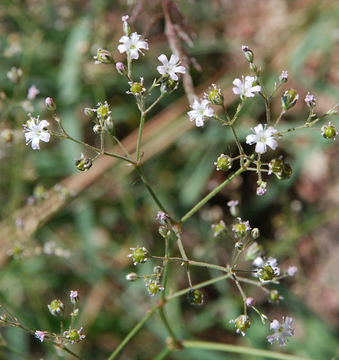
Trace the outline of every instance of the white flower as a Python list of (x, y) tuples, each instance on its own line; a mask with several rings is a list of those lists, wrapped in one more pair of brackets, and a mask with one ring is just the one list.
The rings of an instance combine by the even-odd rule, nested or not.
[(44, 341), (46, 334), (46, 333), (47, 332), (43, 331), (36, 330), (35, 332), (35, 336), (42, 342)]
[(46, 130), (44, 129), (50, 124), (45, 120), (39, 121), (39, 116), (36, 118), (30, 116), (30, 118), (26, 123), (24, 126), (24, 130), (26, 143), (27, 146), (30, 142), (31, 143), (32, 149), (37, 150), (35, 149), (40, 149), (39, 142), (40, 140), (45, 142), (49, 142), (50, 138), (50, 133)]
[(142, 49), (148, 50), (149, 49), (148, 44), (146, 40), (141, 40), (141, 35), (140, 35), (135, 32), (136, 33), (133, 33), (129, 36), (125, 35), (121, 37), (122, 38), (118, 41), (121, 43), (118, 47), (119, 52), (121, 53), (125, 52), (129, 55), (131, 59), (138, 59), (139, 57), (139, 51), (143, 54), (141, 50)]
[(288, 276), (294, 277), (293, 276), (298, 272), (298, 268), (295, 266), (289, 266), (287, 270), (287, 272)]
[(254, 85), (253, 87), (253, 84), (256, 80), (256, 78), (251, 76), (245, 76), (247, 77), (242, 76), (242, 81), (238, 78), (236, 78), (233, 82), (234, 85), (233, 90), (234, 94), (239, 95), (243, 97), (253, 97), (255, 96), (255, 92), (260, 92), (261, 90), (261, 86), (259, 85)]
[(205, 99), (200, 102), (199, 101), (195, 99), (193, 105), (190, 107), (194, 110), (189, 111), (188, 114), (190, 118), (190, 121), (195, 121), (197, 127), (202, 127), (204, 124), (205, 117), (212, 117), (214, 113), (214, 110), (208, 106), (210, 103), (209, 101)]
[(288, 337), (292, 337), (294, 334), (294, 329), (292, 329), (291, 325), (293, 321), (293, 318), (289, 317), (282, 317), (282, 321), (281, 323), (277, 320), (273, 320), (270, 325), (270, 330), (274, 331), (274, 334), (272, 335), (267, 336), (267, 341), (271, 344), (276, 341), (279, 342), (280, 347), (281, 346), (285, 346), (286, 344), (286, 338)]
[(278, 145), (277, 141), (275, 140), (274, 135), (277, 131), (277, 130), (270, 126), (271, 127), (266, 128), (266, 125), (259, 124), (255, 128), (251, 128), (254, 133), (255, 134), (251, 134), (246, 137), (246, 143), (252, 145), (256, 143), (255, 151), (258, 153), (262, 154), (262, 153), (266, 152), (268, 145), (271, 149), (275, 150)]
[(180, 63), (179, 57), (173, 54), (171, 55), (170, 60), (168, 60), (166, 55), (163, 54), (158, 57), (158, 59), (163, 65), (157, 67), (157, 71), (162, 75), (168, 74), (169, 76), (172, 80), (177, 81), (178, 79), (178, 75), (177, 77), (176, 73), (180, 73), (184, 74), (185, 72), (185, 67), (183, 66), (178, 66)]
[(267, 282), (274, 280), (276, 277), (280, 276), (280, 269), (278, 266), (278, 261), (274, 258), (270, 257), (266, 260), (265, 261), (262, 257), (258, 257), (253, 261), (253, 265), (257, 268), (257, 271), (253, 273), (254, 276), (259, 278), (260, 281), (264, 283)]
[(74, 290), (71, 290), (70, 293), (70, 299), (73, 304), (75, 304), (79, 299), (78, 291)]
[(37, 86), (33, 85), (28, 89), (27, 99), (32, 100), (36, 98), (36, 96), (41, 92), (35, 87)]

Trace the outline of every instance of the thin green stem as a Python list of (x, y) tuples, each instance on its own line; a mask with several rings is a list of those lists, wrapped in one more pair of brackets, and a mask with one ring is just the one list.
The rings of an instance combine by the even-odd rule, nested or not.
[(61, 346), (60, 348), (74, 357), (80, 360), (82, 360), (82, 358), (66, 347), (65, 346)]
[(263, 358), (275, 359), (284, 360), (312, 360), (308, 358), (274, 352), (266, 350), (256, 349), (249, 347), (234, 345), (211, 342), (197, 341), (186, 340), (181, 342), (184, 348), (195, 348), (200, 349), (220, 351), (232, 353), (245, 354), (251, 356), (257, 356)]
[(154, 360), (165, 360), (172, 352), (173, 351), (168, 348), (165, 348), (152, 359)]
[(274, 125), (276, 127), (281, 119), (282, 117), (286, 112), (285, 110), (282, 110), (279, 115)]
[(180, 232), (178, 231), (176, 232), (177, 242), (178, 247), (181, 255), (184, 260), (185, 264), (186, 272), (189, 284), (189, 285), (192, 289), (192, 284), (190, 272), (189, 265), (189, 261), (182, 243), (181, 236)]
[(247, 308), (246, 301), (247, 297), (240, 284), (235, 274), (232, 274), (232, 278), (234, 281), (242, 297), (244, 309), (244, 315), (247, 315)]
[[(240, 156), (241, 155), (245, 154), (244, 153), (243, 149), (237, 135), (233, 125), (230, 125), (234, 138), (238, 148)], [(242, 161), (243, 161), (242, 157), (241, 160)]]
[(138, 135), (136, 151), (136, 162), (139, 163), (140, 163), (140, 151), (142, 135), (146, 115), (143, 108), (144, 106), (144, 102), (143, 100), (141, 111), (139, 127), (139, 131)]
[(247, 160), (243, 167), (239, 169), (228, 178), (222, 183), (208, 194), (181, 218), (180, 223), (184, 223), (187, 220), (203, 206), (220, 191), (232, 180), (239, 175), (245, 171), (247, 166), (250, 164), (250, 160)]
[(154, 103), (149, 106), (144, 112), (146, 114), (155, 106), (156, 106), (159, 101), (164, 97), (164, 94), (160, 94), (158, 98), (154, 101)]
[(123, 349), (126, 345), (135, 335), (142, 327), (153, 315), (157, 310), (159, 306), (155, 305), (154, 307), (147, 312), (144, 316), (132, 329), (123, 340), (115, 350), (109, 357), (108, 360), (112, 360), (116, 358), (117, 356)]

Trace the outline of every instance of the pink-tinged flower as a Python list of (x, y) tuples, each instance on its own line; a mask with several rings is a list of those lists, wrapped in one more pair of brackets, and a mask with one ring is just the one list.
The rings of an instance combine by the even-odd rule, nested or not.
[(261, 90), (261, 86), (256, 84), (256, 78), (251, 76), (245, 76), (247, 77), (242, 76), (242, 81), (238, 78), (236, 78), (232, 83), (236, 86), (232, 89), (234, 93), (234, 94), (239, 95), (242, 97), (254, 97), (256, 92), (260, 92)]
[(138, 59), (139, 57), (139, 52), (144, 55), (141, 49), (149, 50), (148, 44), (146, 40), (142, 40), (140, 35), (135, 32), (131, 34), (129, 35), (131, 36), (123, 35), (119, 41), (121, 44), (117, 46), (120, 53), (126, 52), (129, 55), (131, 59)]
[(42, 342), (44, 341), (46, 334), (46, 333), (47, 332), (43, 331), (36, 330), (35, 332), (35, 336)]
[(304, 100), (307, 105), (308, 106), (312, 108), (316, 105), (316, 100), (314, 96), (314, 95), (309, 92), (308, 92)]
[(79, 299), (78, 291), (74, 290), (71, 290), (70, 293), (70, 299), (73, 304), (75, 304)]
[(39, 142), (40, 140), (45, 142), (49, 142), (50, 138), (50, 136), (49, 132), (45, 129), (49, 124), (46, 120), (39, 121), (39, 116), (36, 118), (30, 116), (30, 118), (26, 123), (24, 126), (24, 130), (23, 130), (25, 134), (26, 145), (31, 144), (33, 150), (40, 149)]
[(32, 100), (36, 98), (36, 96), (41, 92), (35, 87), (37, 86), (33, 85), (29, 88), (27, 96), (27, 99)]
[(189, 118), (190, 116), (190, 121), (195, 121), (197, 127), (201, 127), (204, 126), (204, 121), (206, 117), (212, 117), (214, 113), (213, 109), (209, 107), (210, 101), (209, 101), (205, 99), (200, 102), (198, 100), (194, 100), (194, 102), (192, 106), (191, 105), (192, 110), (188, 112)]
[(265, 125), (259, 124), (255, 128), (251, 128), (254, 133), (255, 134), (251, 134), (246, 137), (246, 143), (250, 145), (256, 144), (255, 150), (256, 152), (261, 154), (266, 152), (267, 151), (267, 147), (268, 145), (271, 149), (275, 150), (278, 145), (277, 141), (275, 140), (274, 135), (277, 131), (277, 130), (272, 127), (271, 126), (267, 128), (266, 123)]
[(279, 80), (282, 82), (287, 82), (288, 78), (288, 71), (283, 70), (281, 73), (280, 77), (279, 75)]
[(294, 277), (293, 276), (298, 272), (298, 268), (295, 266), (289, 266), (287, 270), (287, 272), (288, 276)]
[(172, 54), (170, 58), (170, 60), (168, 60), (166, 55), (163, 54), (158, 57), (158, 59), (163, 65), (157, 67), (157, 71), (162, 75), (169, 75), (169, 76), (172, 80), (177, 81), (178, 77), (176, 73), (180, 73), (184, 74), (186, 70), (184, 66), (179, 66), (180, 62), (180, 61), (177, 55)]
[(285, 346), (286, 344), (286, 338), (288, 337), (292, 337), (294, 334), (294, 330), (291, 326), (293, 321), (293, 318), (289, 317), (282, 317), (282, 321), (281, 323), (277, 320), (273, 320), (270, 325), (270, 330), (274, 331), (274, 334), (272, 335), (267, 336), (267, 341), (271, 344), (276, 341), (279, 342), (280, 347), (281, 346)]

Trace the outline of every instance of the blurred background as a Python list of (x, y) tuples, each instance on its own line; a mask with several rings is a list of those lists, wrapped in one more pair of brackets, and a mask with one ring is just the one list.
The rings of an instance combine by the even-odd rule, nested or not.
[[(106, 359), (128, 332), (156, 300), (148, 296), (143, 282), (129, 283), (124, 278), (131, 271), (150, 274), (155, 262), (133, 267), (127, 256), (130, 247), (144, 245), (156, 255), (163, 255), (163, 244), (155, 222), (157, 208), (137, 176), (126, 165), (102, 158), (87, 173), (79, 173), (73, 162), (83, 153), (94, 156), (79, 145), (54, 138), (49, 144), (42, 143), (40, 152), (25, 146), (22, 128), (29, 112), (56, 125), (44, 106), (44, 98), (52, 96), (69, 134), (92, 144), (99, 145), (92, 131), (93, 122), (83, 114), (84, 107), (91, 107), (106, 100), (110, 102), (116, 135), (130, 146), (134, 143), (133, 133), (138, 125), (138, 112), (132, 96), (126, 94), (128, 85), (112, 66), (95, 65), (93, 59), (98, 47), (110, 50), (117, 61), (125, 59), (116, 49), (122, 33), (121, 15), (130, 14), (132, 29), (148, 39), (150, 50), (134, 64), (135, 78), (144, 77), (147, 85), (156, 77), (157, 56), (171, 53), (166, 33), (162, 1), (110, 0), (2, 0), (0, 4), (0, 218), (0, 302), (8, 307), (24, 325), (33, 329), (58, 331), (59, 323), (48, 313), (47, 304), (56, 297), (67, 303), (70, 290), (79, 290), (81, 312), (76, 326), (83, 326), (87, 339), (71, 348), (84, 359)], [(256, 176), (248, 173), (236, 179), (191, 218), (183, 228), (183, 240), (189, 257), (201, 261), (223, 264), (232, 244), (230, 239), (212, 237), (211, 224), (222, 219), (229, 225), (232, 221), (225, 203), (233, 198), (239, 200), (241, 216), (261, 231), (260, 241), (270, 255), (278, 258), (283, 269), (294, 263), (299, 270), (296, 276), (282, 283), (278, 288), (285, 299), (278, 305), (270, 304), (259, 290), (251, 288), (245, 289), (271, 319), (287, 315), (295, 319), (296, 335), (284, 350), (267, 344), (268, 326), (262, 326), (255, 313), (250, 314), (252, 324), (245, 337), (238, 337), (229, 321), (242, 312), (241, 298), (234, 286), (225, 282), (203, 289), (205, 303), (203, 307), (191, 307), (183, 297), (169, 303), (165, 309), (179, 338), (205, 340), (269, 349), (307, 356), (315, 360), (338, 359), (339, 291), (338, 199), (339, 191), (338, 143), (322, 138), (319, 127), (294, 133), (280, 141), (279, 151), (294, 169), (291, 179), (282, 181), (269, 177), (266, 197), (255, 196)], [(289, 71), (289, 80), (284, 89), (295, 88), (300, 95), (297, 105), (288, 112), (281, 124), (283, 129), (302, 124), (309, 114), (303, 100), (309, 90), (317, 99), (316, 113), (324, 113), (337, 103), (339, 98), (339, 3), (332, 0), (177, 0), (168, 10), (174, 28), (181, 40), (182, 51), (186, 53), (196, 93), (201, 94), (214, 82), (224, 90), (225, 101), (231, 113), (235, 111), (238, 99), (231, 91), (233, 78), (250, 73), (240, 45), (247, 45), (254, 51), (256, 63), (263, 67), (266, 87), (271, 88), (283, 69)], [(153, 109), (147, 122), (144, 137), (144, 171), (164, 203), (178, 219), (205, 195), (226, 178), (226, 173), (216, 172), (213, 163), (220, 153), (235, 153), (232, 137), (215, 122), (209, 121), (203, 129), (194, 128), (188, 118), (189, 103), (184, 88), (180, 87)], [(6, 343), (30, 359), (72, 358), (66, 354), (58, 354), (53, 347), (16, 328), (1, 328), (0, 359), (15, 360), (24, 357), (6, 349)], [(158, 316), (154, 316), (122, 352), (120, 359), (153, 359), (163, 350), (168, 335)], [(264, 104), (259, 96), (246, 104), (237, 128), (243, 143), (249, 128), (265, 119)], [(189, 349), (172, 353), (167, 359), (258, 359), (255, 357)], [(183, 267), (172, 265), (169, 283), (172, 292), (188, 286)], [(219, 274), (202, 269), (192, 269), (193, 283), (201, 282)], [(35, 99), (27, 101), (27, 91), (34, 84), (40, 92)], [(271, 109), (276, 117), (280, 111), (280, 100), (278, 96)], [(21, 77), (11, 67), (22, 68)], [(337, 124), (338, 115), (331, 120)]]

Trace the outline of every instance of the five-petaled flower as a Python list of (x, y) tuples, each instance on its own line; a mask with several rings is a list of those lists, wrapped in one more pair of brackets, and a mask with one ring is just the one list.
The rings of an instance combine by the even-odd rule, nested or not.
[(234, 86), (232, 90), (233, 90), (234, 94), (239, 95), (242, 97), (254, 97), (256, 92), (260, 92), (261, 90), (261, 86), (256, 84), (256, 78), (251, 76), (245, 76), (247, 77), (242, 76), (242, 81), (238, 78), (236, 78), (233, 82)]
[(252, 145), (256, 143), (255, 151), (260, 154), (264, 153), (267, 151), (267, 147), (268, 145), (271, 149), (275, 150), (278, 145), (277, 141), (275, 140), (274, 135), (277, 131), (277, 130), (270, 126), (268, 129), (266, 123), (265, 125), (259, 124), (255, 128), (251, 128), (254, 133), (255, 134), (251, 134), (246, 137), (246, 143)]
[(183, 66), (178, 66), (180, 65), (180, 61), (177, 55), (172, 54), (169, 60), (168, 60), (166, 55), (163, 54), (158, 57), (158, 60), (164, 65), (160, 66), (157, 66), (157, 71), (162, 75), (168, 75), (172, 80), (177, 81), (178, 77), (176, 73), (180, 73), (184, 74), (185, 72), (185, 67)]
[(50, 124), (45, 120), (39, 121), (39, 116), (36, 118), (30, 116), (30, 119), (22, 126), (24, 126), (24, 130), (23, 130), (25, 134), (26, 145), (31, 144), (33, 150), (40, 149), (39, 142), (40, 140), (45, 142), (49, 142), (50, 138), (50, 134), (45, 128)]
[(204, 121), (206, 117), (211, 117), (215, 114), (213, 109), (209, 107), (210, 101), (206, 99), (205, 99), (200, 102), (196, 99), (195, 98), (193, 105), (191, 105), (192, 110), (188, 112), (189, 118), (190, 116), (190, 121), (195, 121), (197, 127), (201, 127), (204, 126)]
[(281, 346), (285, 346), (286, 344), (286, 338), (288, 337), (292, 337), (294, 334), (294, 329), (292, 329), (291, 325), (293, 321), (293, 318), (289, 317), (282, 317), (282, 321), (281, 323), (277, 320), (273, 320), (270, 325), (270, 330), (274, 331), (274, 334), (272, 335), (267, 336), (267, 341), (271, 344), (276, 341), (279, 342), (280, 347)]
[(125, 52), (128, 54), (131, 59), (138, 59), (139, 57), (139, 52), (143, 54), (144, 55), (141, 49), (149, 50), (148, 44), (146, 40), (142, 40), (140, 35), (135, 32), (131, 34), (130, 35), (130, 36), (125, 35), (120, 38), (119, 42), (121, 43), (118, 47), (119, 52), (121, 53)]

